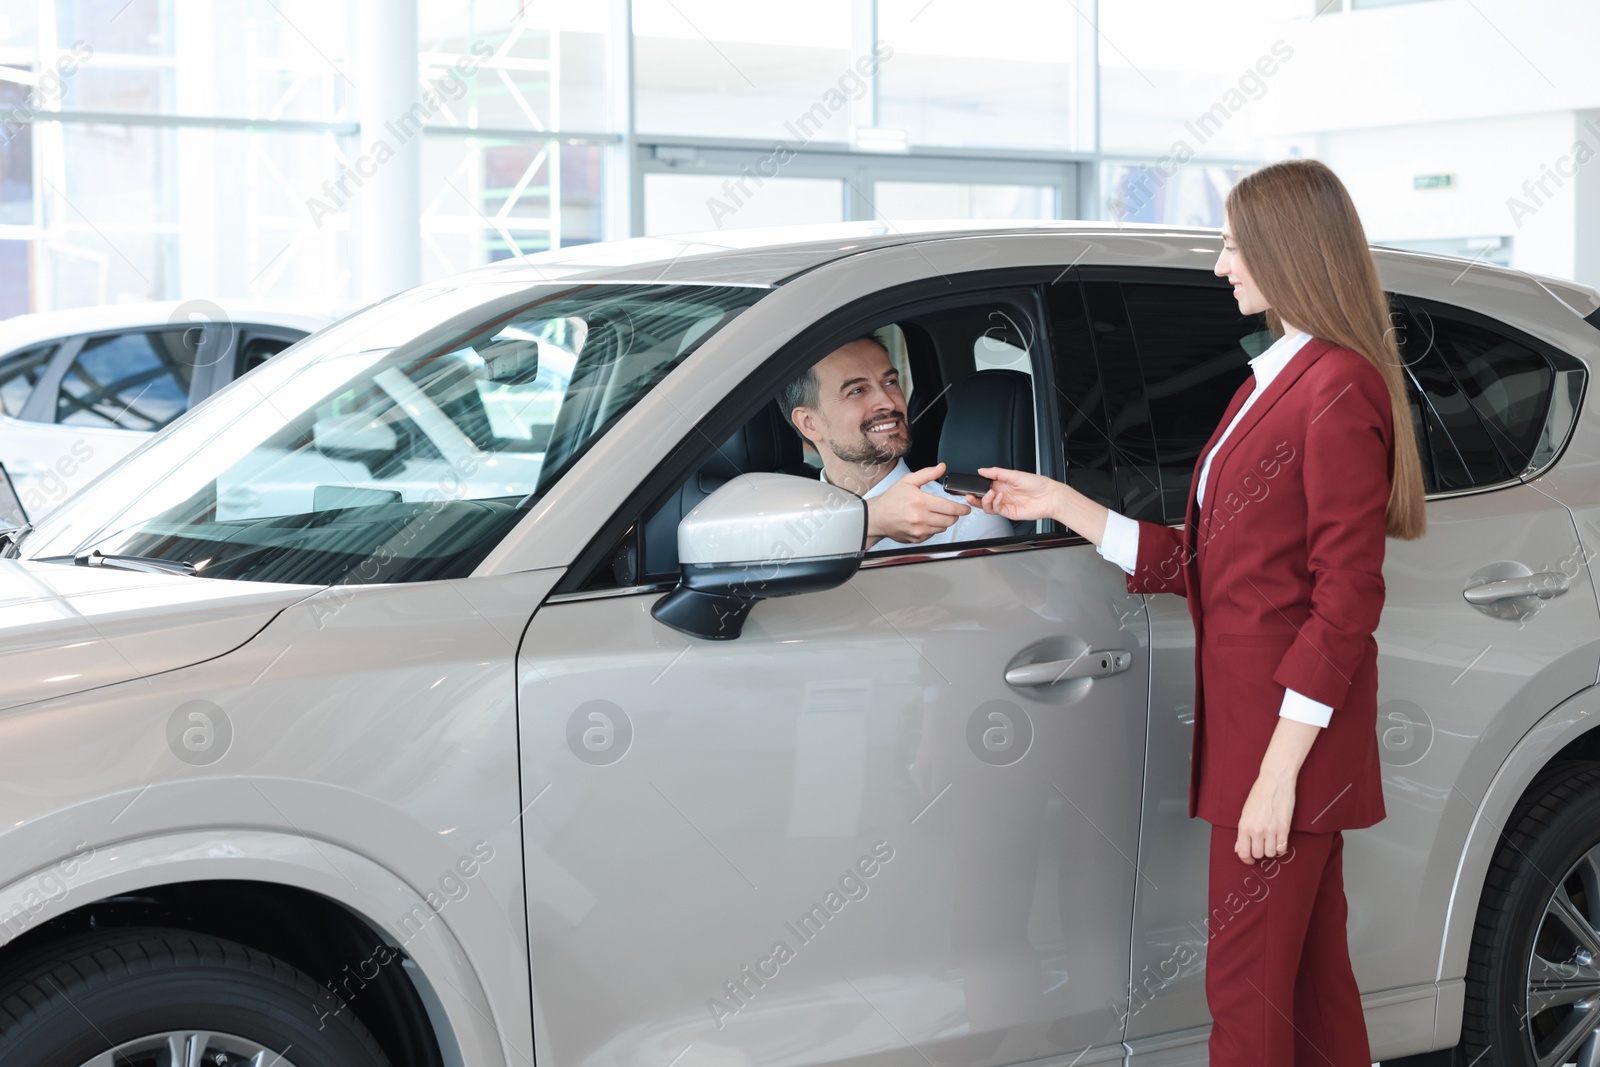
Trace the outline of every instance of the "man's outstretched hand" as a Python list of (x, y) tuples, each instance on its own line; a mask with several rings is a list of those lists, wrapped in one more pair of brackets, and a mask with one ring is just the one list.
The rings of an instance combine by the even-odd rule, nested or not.
[(867, 546), (871, 547), (878, 540), (886, 537), (901, 543), (918, 543), (948, 528), (971, 509), (966, 505), (922, 490), (922, 486), (943, 476), (946, 464), (940, 463), (910, 473), (898, 480), (882, 493), (866, 501), (868, 515)]

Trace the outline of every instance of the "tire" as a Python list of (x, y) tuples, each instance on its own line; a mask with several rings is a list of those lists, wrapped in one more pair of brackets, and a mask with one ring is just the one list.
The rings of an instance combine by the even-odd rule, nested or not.
[(84, 1067), (115, 1062), (116, 1067), (173, 1067), (175, 1050), (187, 1050), (192, 1062), (219, 1067), (244, 1067), (258, 1051), (278, 1067), (389, 1067), (389, 1060), (349, 1007), (307, 975), (276, 958), (234, 942), (178, 930), (135, 928), (81, 934), (43, 950), (0, 984), (0, 1067)]
[(1466, 999), (1458, 1063), (1518, 1067), (1546, 1067), (1575, 1061), (1585, 1065), (1600, 1063), (1600, 860), (1600, 767), (1571, 763), (1552, 766), (1513, 812), (1488, 874), (1477, 917), (1466, 976)]

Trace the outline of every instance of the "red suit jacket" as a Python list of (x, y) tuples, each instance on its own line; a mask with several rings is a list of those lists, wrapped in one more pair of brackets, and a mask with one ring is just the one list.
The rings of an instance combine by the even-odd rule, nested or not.
[[(1380, 372), (1356, 352), (1313, 338), (1297, 351), (1250, 408), (1210, 462), (1203, 506), (1190, 493), (1184, 530), (1141, 521), (1136, 569), (1126, 580), (1130, 593), (1171, 592), (1186, 596), (1196, 636), (1194, 735), (1189, 812), (1219, 826), (1236, 826), (1275, 727), (1285, 687), (1333, 708), (1299, 773), (1292, 829), (1323, 833), (1368, 826), (1385, 817), (1376, 735), (1377, 647), (1373, 636), (1384, 601), (1383, 563), (1393, 447), (1391, 402)], [(1254, 388), (1252, 377), (1236, 393), (1196, 465), (1196, 471)]]

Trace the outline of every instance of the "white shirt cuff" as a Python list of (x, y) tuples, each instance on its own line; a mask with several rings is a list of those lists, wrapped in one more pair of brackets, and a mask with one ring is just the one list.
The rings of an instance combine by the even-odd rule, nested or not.
[(1114, 511), (1108, 511), (1105, 528), (1101, 543), (1097, 547), (1097, 552), (1104, 558), (1114, 563), (1130, 575), (1134, 573), (1137, 564), (1139, 531), (1138, 521)]
[(1292, 689), (1286, 688), (1284, 694), (1280, 710), (1280, 716), (1324, 728), (1328, 726), (1331, 719), (1332, 707), (1314, 700)]

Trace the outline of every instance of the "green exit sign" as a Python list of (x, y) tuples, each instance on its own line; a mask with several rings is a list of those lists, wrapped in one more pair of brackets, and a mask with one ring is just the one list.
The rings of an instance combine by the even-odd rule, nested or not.
[(1449, 189), (1453, 187), (1453, 174), (1434, 174), (1418, 175), (1413, 177), (1413, 190)]

